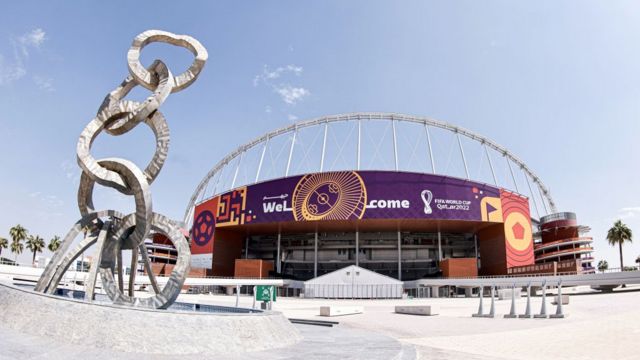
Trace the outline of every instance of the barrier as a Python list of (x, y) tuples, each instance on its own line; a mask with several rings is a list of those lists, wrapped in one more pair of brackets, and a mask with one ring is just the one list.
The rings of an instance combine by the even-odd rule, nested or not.
[(539, 314), (534, 315), (534, 318), (539, 318), (537, 319), (543, 318), (547, 318), (548, 316), (547, 312), (546, 311), (546, 280), (544, 280), (542, 284), (542, 298), (541, 309)]
[(430, 316), (439, 315), (440, 309), (438, 305), (417, 305), (413, 306), (395, 306), (395, 312), (401, 314), (415, 315)]
[(525, 313), (518, 316), (518, 318), (530, 318), (532, 317), (531, 312), (531, 282), (529, 282), (527, 286), (527, 301), (526, 306)]
[(330, 317), (334, 316), (351, 315), (356, 314), (360, 314), (364, 313), (364, 306), (320, 306), (320, 316)]
[(479, 305), (478, 312), (474, 314), (472, 314), (472, 317), (484, 317), (483, 304), (483, 296), (484, 286), (481, 284), (479, 287)]
[[(558, 281), (558, 293), (557, 297), (559, 301), (556, 301), (557, 305), (555, 314), (550, 315), (550, 318), (563, 318), (566, 316), (563, 312), (563, 305), (564, 299), (562, 293), (562, 281)], [(568, 296), (567, 298), (567, 303), (568, 301)]]
[(516, 313), (515, 296), (516, 291), (515, 290), (516, 286), (515, 283), (514, 283), (511, 290), (511, 296), (512, 294), (511, 301), (511, 306), (510, 313), (504, 315), (504, 318), (516, 318), (518, 317)]

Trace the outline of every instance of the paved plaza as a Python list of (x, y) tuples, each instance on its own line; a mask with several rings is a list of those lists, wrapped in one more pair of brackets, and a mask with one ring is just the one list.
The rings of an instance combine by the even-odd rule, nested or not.
[[(253, 353), (229, 355), (228, 359), (300, 359), (401, 359), (600, 359), (604, 358), (631, 359), (637, 358), (635, 343), (640, 332), (640, 309), (637, 305), (640, 301), (640, 287), (631, 287), (613, 293), (584, 294), (586, 288), (577, 289), (581, 294), (566, 290), (570, 297), (570, 304), (564, 307), (567, 319), (503, 319), (503, 315), (509, 312), (510, 300), (496, 301), (496, 318), (472, 318), (471, 314), (477, 311), (478, 298), (445, 298), (390, 300), (339, 300), (279, 298), (273, 308), (290, 318), (329, 320), (319, 316), (319, 307), (323, 305), (358, 305), (364, 307), (364, 313), (330, 318), (340, 324), (331, 328), (308, 325), (296, 325), (305, 340), (289, 347)], [(90, 357), (94, 359), (167, 359), (176, 357), (147, 354), (125, 353), (61, 343), (45, 338), (18, 333), (0, 324), (0, 359), (66, 358), (77, 359)], [(440, 306), (440, 315), (431, 317), (394, 314), (395, 305), (421, 305), (434, 304)], [(218, 295), (183, 295), (178, 301), (235, 306), (235, 297)], [(253, 303), (252, 297), (240, 296), (240, 306), (251, 307)], [(534, 313), (540, 310), (540, 297), (534, 297), (532, 302)], [(517, 312), (523, 313), (526, 299), (517, 299)], [(555, 310), (550, 295), (547, 299), (547, 311), (552, 314)], [(201, 355), (180, 356), (189, 359), (199, 359)], [(490, 302), (485, 297), (486, 311)]]
[[(414, 345), (419, 359), (601, 359), (605, 358), (626, 359), (638, 359), (636, 343), (640, 330), (640, 287), (630, 287), (623, 291), (606, 294), (572, 294), (571, 288), (564, 291), (570, 295), (570, 304), (565, 306), (564, 310), (568, 317), (564, 319), (503, 319), (503, 315), (509, 313), (510, 300), (496, 301), (496, 319), (472, 318), (471, 314), (477, 311), (478, 298), (453, 298), (390, 300), (334, 300), (278, 298), (273, 310), (281, 311), (289, 318), (326, 319), (317, 315), (320, 305), (362, 305), (365, 309), (364, 314), (330, 318), (340, 322), (339, 327), (370, 331), (386, 335), (405, 344)], [(440, 304), (440, 315), (429, 317), (394, 314), (394, 306), (405, 305)], [(236, 298), (219, 296), (185, 295), (190, 300), (234, 303)], [(517, 299), (517, 312), (523, 314), (527, 298)], [(534, 313), (539, 312), (541, 297), (533, 297), (532, 304)], [(555, 313), (555, 307), (547, 296), (547, 312)], [(251, 299), (247, 297), (240, 300), (240, 305), (251, 306)], [(490, 303), (485, 297), (485, 312)], [(579, 291), (588, 291), (584, 286)]]

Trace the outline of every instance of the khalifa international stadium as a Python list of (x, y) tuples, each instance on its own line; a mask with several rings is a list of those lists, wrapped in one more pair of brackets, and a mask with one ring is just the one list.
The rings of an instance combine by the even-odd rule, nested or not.
[[(577, 274), (593, 272), (592, 238), (585, 236), (590, 228), (578, 224), (574, 211), (560, 212), (547, 186), (526, 163), (508, 150), (486, 137), (454, 125), (428, 118), (391, 113), (350, 113), (302, 121), (268, 133), (240, 146), (213, 166), (194, 191), (186, 210), (184, 220), (191, 233), (192, 271), (206, 276), (273, 277), (304, 281), (353, 265), (403, 281), (434, 277), (463, 277), (552, 273)], [(154, 241), (151, 252), (155, 273), (169, 273), (175, 260), (175, 252), (161, 240)]]

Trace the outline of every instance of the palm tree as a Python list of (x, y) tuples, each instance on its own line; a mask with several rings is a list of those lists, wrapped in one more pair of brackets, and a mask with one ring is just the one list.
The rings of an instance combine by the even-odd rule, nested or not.
[[(0, 256), (3, 248), (7, 248), (8, 246), (8, 240), (6, 238), (0, 237)], [(1, 256), (0, 258), (1, 260)]]
[(622, 220), (617, 220), (612, 227), (608, 230), (607, 237), (608, 242), (612, 246), (618, 245), (620, 254), (620, 268), (622, 272), (624, 268), (623, 263), (623, 259), (622, 246), (624, 242), (632, 242), (632, 232), (630, 228), (625, 224), (620, 221)]
[(40, 236), (36, 235), (30, 235), (27, 240), (26, 242), (26, 246), (29, 250), (33, 252), (32, 265), (35, 265), (35, 261), (36, 253), (40, 252), (44, 249), (45, 245), (44, 241)]
[(597, 268), (598, 266), (598, 270), (604, 273), (608, 268), (608, 262), (605, 260), (600, 260), (598, 263)]
[(52, 252), (56, 252), (57, 250), (60, 246), (60, 237), (56, 235), (50, 241), (47, 247)]
[(27, 237), (28, 231), (19, 224), (10, 229), (10, 235), (12, 239), (11, 247), (11, 251), (16, 255), (14, 260), (17, 264), (17, 256), (22, 252), (24, 248), (24, 244), (22, 244), (22, 240), (25, 240)]
[(14, 259), (14, 263), (17, 264), (17, 256), (22, 253), (22, 252), (24, 249), (24, 245), (22, 242), (18, 241), (13, 241), (10, 246), (11, 252), (13, 252), (15, 255)]

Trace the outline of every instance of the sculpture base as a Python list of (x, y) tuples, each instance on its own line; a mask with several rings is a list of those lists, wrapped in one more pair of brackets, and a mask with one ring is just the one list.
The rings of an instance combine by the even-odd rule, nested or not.
[(0, 314), (0, 321), (6, 327), (27, 334), (44, 337), (64, 343), (76, 344), (94, 348), (102, 348), (122, 352), (156, 354), (192, 354), (225, 355), (278, 348), (292, 345), (303, 339), (298, 331), (281, 313), (275, 312), (249, 313), (204, 313), (141, 309), (91, 303), (43, 294), (0, 283), (0, 303), (2, 307)]

